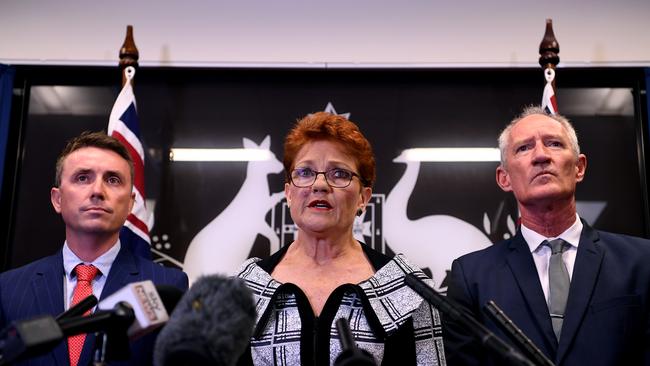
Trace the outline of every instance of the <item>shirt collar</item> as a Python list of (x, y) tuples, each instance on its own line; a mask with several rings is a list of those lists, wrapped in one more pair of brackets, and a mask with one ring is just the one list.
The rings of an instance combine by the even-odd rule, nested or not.
[(556, 237), (546, 237), (526, 227), (525, 225), (521, 224), (521, 232), (531, 252), (535, 252), (544, 240), (551, 240), (559, 238), (563, 239), (574, 247), (577, 247), (579, 243), (582, 229), (583, 229), (583, 225), (576, 212), (576, 220), (571, 226), (562, 233)]
[(65, 274), (68, 279), (72, 279), (73, 275), (73, 271), (76, 266), (81, 263), (87, 264), (91, 264), (99, 270), (100, 274), (106, 275), (108, 274), (112, 264), (117, 256), (121, 248), (121, 243), (119, 238), (116, 243), (106, 252), (91, 262), (87, 263), (81, 260), (69, 247), (66, 240), (64, 244), (62, 252), (63, 256), (63, 262)]

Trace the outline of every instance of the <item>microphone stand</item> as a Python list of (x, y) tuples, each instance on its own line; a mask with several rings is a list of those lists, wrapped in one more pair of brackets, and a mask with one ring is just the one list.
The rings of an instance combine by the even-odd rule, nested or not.
[(334, 366), (376, 366), (376, 363), (372, 355), (366, 351), (357, 347), (350, 329), (348, 322), (345, 318), (339, 318), (336, 323), (336, 326), (339, 334), (342, 351), (335, 360)]
[(129, 338), (126, 334), (126, 328), (122, 331), (105, 331), (95, 332), (95, 342), (93, 348), (93, 366), (107, 366), (109, 361), (123, 360), (128, 360), (131, 355), (129, 342)]
[(484, 309), (492, 320), (496, 322), (500, 329), (506, 333), (513, 343), (519, 347), (530, 359), (534, 360), (537, 365), (544, 366), (554, 366), (553, 362), (549, 360), (535, 344), (525, 335), (521, 329), (517, 327), (514, 323), (493, 300), (489, 300), (484, 306)]
[(120, 302), (115, 306), (114, 310), (110, 311), (112, 320), (115, 323), (110, 326), (99, 329), (95, 328), (94, 338), (95, 342), (93, 346), (93, 365), (98, 366), (103, 366), (108, 365), (107, 361), (122, 360), (128, 360), (131, 354), (130, 351), (129, 338), (127, 334), (128, 329), (135, 319), (135, 315), (131, 306), (124, 302)]
[(96, 332), (94, 336), (95, 341), (93, 351), (93, 357), (92, 366), (107, 366), (108, 364), (106, 359), (106, 355), (107, 335), (105, 332)]
[(414, 274), (410, 273), (405, 275), (405, 284), (415, 291), (426, 301), (434, 306), (445, 315), (457, 322), (466, 330), (470, 333), (485, 347), (510, 365), (517, 366), (537, 366), (513, 347), (503, 341), (479, 322), (472, 316), (466, 312), (458, 310), (458, 306), (437, 292), (419, 279)]

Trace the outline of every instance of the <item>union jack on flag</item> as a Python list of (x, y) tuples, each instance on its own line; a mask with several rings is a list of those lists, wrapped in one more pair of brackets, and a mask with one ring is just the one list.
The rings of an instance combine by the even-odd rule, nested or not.
[(132, 210), (120, 232), (120, 243), (130, 248), (133, 253), (151, 259), (151, 252), (149, 230), (153, 225), (153, 215), (150, 215), (145, 206), (144, 151), (140, 138), (140, 131), (135, 99), (131, 82), (136, 70), (130, 66), (124, 70), (127, 80), (116, 100), (109, 117), (108, 134), (120, 140), (128, 150), (134, 163), (134, 183), (135, 203)]

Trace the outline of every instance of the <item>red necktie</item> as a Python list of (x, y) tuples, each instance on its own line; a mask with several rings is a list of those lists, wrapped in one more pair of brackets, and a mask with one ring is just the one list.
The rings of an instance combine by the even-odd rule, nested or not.
[[(73, 306), (79, 302), (92, 294), (92, 281), (99, 271), (95, 266), (80, 264), (75, 267), (75, 270), (77, 278), (77, 284), (74, 290), (71, 306)], [(86, 336), (84, 333), (79, 335), (73, 336), (68, 338), (68, 343), (70, 363), (71, 366), (77, 366)], [(90, 314), (90, 310), (83, 314), (86, 316)]]

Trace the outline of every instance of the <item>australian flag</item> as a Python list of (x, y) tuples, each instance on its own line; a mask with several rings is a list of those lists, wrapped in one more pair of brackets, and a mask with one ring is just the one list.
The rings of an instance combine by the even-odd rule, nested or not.
[(153, 216), (149, 214), (145, 207), (144, 150), (140, 138), (140, 131), (135, 99), (131, 82), (135, 72), (135, 67), (126, 67), (125, 72), (127, 81), (119, 94), (111, 111), (108, 126), (108, 134), (120, 140), (130, 153), (134, 164), (134, 181), (135, 203), (132, 210), (120, 232), (120, 240), (122, 245), (130, 248), (133, 253), (151, 259), (151, 251), (149, 230), (153, 225)]

